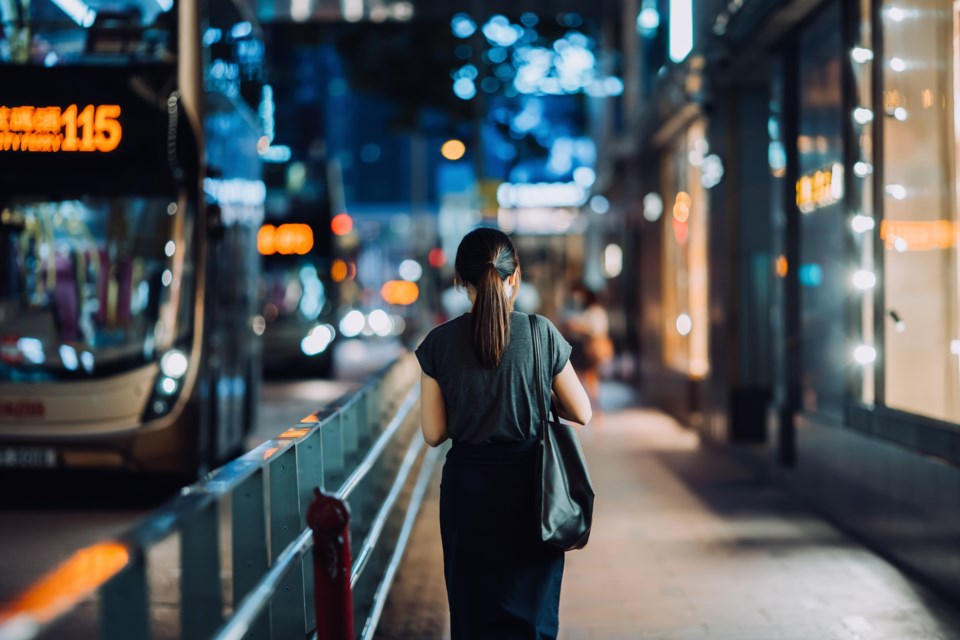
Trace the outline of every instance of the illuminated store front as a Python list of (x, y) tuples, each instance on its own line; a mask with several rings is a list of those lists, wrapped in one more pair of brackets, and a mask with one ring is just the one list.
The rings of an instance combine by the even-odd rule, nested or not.
[(957, 195), (957, 133), (955, 125), (957, 87), (958, 26), (955, 4), (948, 0), (901, 0), (884, 3), (881, 10), (883, 34), (882, 95), (883, 181), (881, 240), (883, 249), (884, 359), (884, 404), (889, 407), (950, 422), (960, 422), (960, 328), (958, 324)]
[(708, 345), (709, 324), (707, 302), (708, 276), (707, 251), (707, 206), (706, 191), (702, 184), (702, 168), (707, 149), (704, 121), (697, 120), (674, 139), (663, 155), (662, 175), (664, 208), (662, 223), (663, 260), (662, 266), (664, 365), (692, 379), (702, 379), (709, 373)]
[(769, 271), (777, 286), (777, 305), (771, 317), (778, 344), (773, 355), (776, 419), (770, 451), (786, 484), (877, 547), (951, 593), (960, 594), (960, 579), (952, 568), (960, 558), (954, 543), (941, 535), (955, 513), (960, 462), (960, 261), (958, 255), (957, 93), (960, 88), (960, 15), (953, 0), (833, 0), (810, 11), (781, 42), (771, 86), (769, 183), (776, 193), (770, 213), (774, 233)]
[[(830, 0), (792, 3), (755, 0), (722, 4), (704, 20), (691, 61), (702, 55), (705, 89), (690, 81), (693, 64), (658, 75), (655, 107), (659, 119), (652, 145), (658, 156), (636, 163), (643, 192), (635, 199), (641, 255), (636, 261), (643, 302), (638, 314), (643, 393), (708, 439), (722, 442), (891, 559), (955, 597), (960, 596), (960, 551), (953, 536), (960, 495), (960, 223), (960, 166), (960, 4), (952, 0)], [(700, 153), (716, 154), (729, 169), (721, 182), (704, 187)], [(667, 100), (686, 91), (687, 105)]]

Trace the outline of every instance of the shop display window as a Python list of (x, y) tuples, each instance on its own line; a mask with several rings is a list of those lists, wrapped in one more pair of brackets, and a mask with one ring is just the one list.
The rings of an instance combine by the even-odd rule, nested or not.
[(708, 315), (707, 208), (706, 190), (701, 181), (703, 160), (708, 154), (704, 122), (698, 120), (676, 137), (663, 155), (663, 262), (664, 358), (668, 367), (698, 379), (707, 376), (710, 368), (708, 349), (709, 321)]
[(882, 104), (877, 105), (877, 118), (883, 118), (883, 214), (879, 234), (883, 247), (884, 350), (885, 404), (889, 407), (952, 422), (960, 422), (960, 328), (958, 324), (957, 187), (957, 143), (956, 106), (960, 80), (957, 76), (960, 33), (960, 12), (952, 0), (899, 0), (882, 4), (883, 71)]

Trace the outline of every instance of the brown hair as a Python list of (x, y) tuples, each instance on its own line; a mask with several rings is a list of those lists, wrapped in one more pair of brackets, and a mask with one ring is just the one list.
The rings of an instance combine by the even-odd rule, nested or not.
[(479, 228), (470, 232), (462, 239), (458, 248), (455, 263), (456, 276), (459, 282), (472, 285), (476, 290), (476, 296), (471, 315), (471, 326), (474, 350), (483, 367), (495, 367), (499, 365), (509, 341), (510, 317), (513, 302), (505, 293), (502, 282), (516, 271), (519, 265), (519, 255), (510, 238), (501, 231), (490, 228)]

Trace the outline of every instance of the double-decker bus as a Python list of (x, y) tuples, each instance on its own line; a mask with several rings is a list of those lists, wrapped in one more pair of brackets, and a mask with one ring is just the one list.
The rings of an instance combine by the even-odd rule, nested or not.
[(265, 191), (257, 145), (262, 143), (257, 115), (263, 46), (253, 12), (239, 0), (0, 0), (0, 455), (0, 467), (114, 468), (192, 476), (239, 452), (254, 419), (260, 374), (262, 320), (258, 322), (256, 232), (262, 222)]

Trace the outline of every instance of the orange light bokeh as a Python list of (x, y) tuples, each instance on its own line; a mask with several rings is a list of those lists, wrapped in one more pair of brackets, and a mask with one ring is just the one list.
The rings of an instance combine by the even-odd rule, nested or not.
[(347, 213), (342, 213), (335, 216), (331, 221), (331, 229), (335, 235), (341, 236), (349, 234), (353, 229), (353, 220)]
[(411, 304), (417, 300), (419, 295), (419, 288), (415, 283), (401, 280), (395, 280), (386, 282), (381, 289), (381, 295), (385, 302), (396, 305), (407, 305)]
[(785, 256), (782, 255), (777, 258), (776, 263), (776, 273), (780, 278), (784, 278), (788, 273), (788, 262)]
[(272, 255), (278, 253), (284, 255), (305, 255), (313, 249), (314, 239), (312, 228), (306, 224), (284, 224), (277, 227), (265, 223), (258, 232), (257, 241), (258, 250), (261, 255)]
[(124, 568), (129, 563), (129, 553), (127, 547), (114, 541), (93, 544), (77, 551), (70, 558), (36, 582), (10, 604), (0, 611), (0, 622), (21, 615), (27, 615), (42, 623), (49, 623), (86, 598)]
[(337, 283), (343, 282), (347, 278), (348, 272), (347, 264), (342, 259), (335, 259), (331, 267), (331, 279)]
[(675, 200), (675, 204), (673, 208), (673, 217), (679, 222), (684, 223), (688, 221), (692, 201), (688, 193), (680, 191), (677, 195)]
[(461, 141), (457, 139), (449, 139), (441, 146), (441, 154), (445, 159), (453, 161), (459, 160), (464, 156), (466, 149), (465, 144)]

